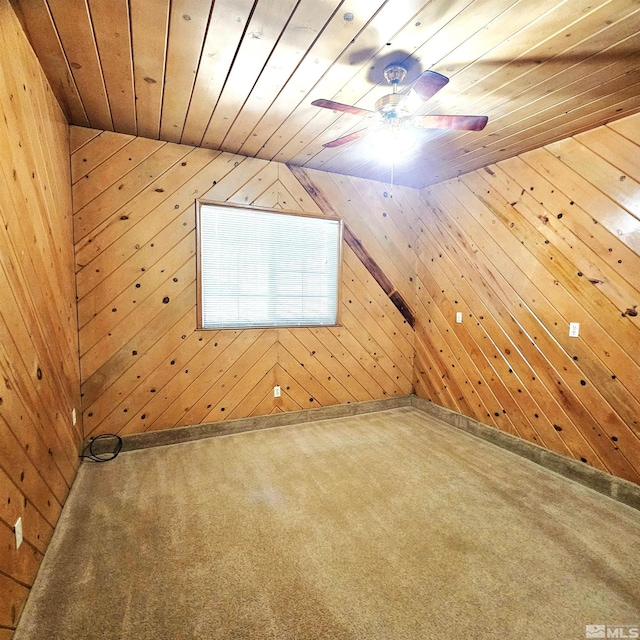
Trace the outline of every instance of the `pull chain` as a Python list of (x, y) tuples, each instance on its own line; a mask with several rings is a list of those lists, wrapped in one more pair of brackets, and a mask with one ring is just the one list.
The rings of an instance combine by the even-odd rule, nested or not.
[(391, 179), (390, 190), (389, 194), (390, 198), (393, 198), (394, 175), (394, 161), (392, 158), (391, 165)]

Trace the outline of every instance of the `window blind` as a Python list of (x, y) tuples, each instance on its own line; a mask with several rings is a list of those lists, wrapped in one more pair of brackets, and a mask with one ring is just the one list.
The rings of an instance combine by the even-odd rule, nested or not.
[(228, 328), (333, 325), (337, 323), (338, 297), (342, 227), (338, 220), (283, 214), (266, 211), (231, 208), (204, 204), (200, 206), (199, 226), (200, 250), (201, 320), (203, 328)]

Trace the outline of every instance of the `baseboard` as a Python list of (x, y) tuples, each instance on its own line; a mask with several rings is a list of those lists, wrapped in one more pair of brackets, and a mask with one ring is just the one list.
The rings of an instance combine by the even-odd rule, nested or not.
[[(289, 412), (196, 425), (123, 436), (122, 452), (188, 442), (201, 439), (298, 424), (321, 420), (338, 418), (382, 411), (407, 406), (412, 406), (446, 423), (483, 439), (622, 503), (640, 510), (640, 486), (589, 466), (581, 462), (546, 449), (415, 395), (406, 395), (396, 397)], [(106, 453), (112, 448), (113, 442), (96, 443), (95, 453)]]
[(579, 461), (546, 449), (451, 410), (414, 395), (410, 397), (412, 406), (440, 420), (538, 464), (565, 477), (636, 509), (640, 510), (640, 486), (589, 466)]
[[(219, 436), (304, 423), (319, 420), (331, 419), (381, 411), (411, 405), (412, 395), (404, 395), (390, 398), (329, 406), (312, 409), (230, 420), (142, 433), (123, 436), (122, 452), (139, 449), (180, 443)], [(96, 452), (100, 454), (100, 449), (96, 447)]]

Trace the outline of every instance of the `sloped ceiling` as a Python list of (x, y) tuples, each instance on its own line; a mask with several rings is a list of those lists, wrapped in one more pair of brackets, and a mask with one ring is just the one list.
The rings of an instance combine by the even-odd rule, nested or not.
[(394, 165), (394, 181), (420, 188), (577, 133), (640, 110), (640, 3), (630, 0), (354, 0), (12, 0), (57, 97), (72, 124), (239, 153), (248, 156), (389, 182), (390, 164), (376, 156), (365, 138), (331, 150), (321, 145), (367, 124), (361, 117), (311, 106), (313, 99), (327, 98), (373, 110), (376, 99), (390, 91), (381, 73), (389, 63), (403, 62), (409, 70), (408, 82), (429, 68), (450, 78), (449, 84), (421, 108), (421, 113), (488, 115), (489, 123), (483, 132), (424, 131), (418, 149)]

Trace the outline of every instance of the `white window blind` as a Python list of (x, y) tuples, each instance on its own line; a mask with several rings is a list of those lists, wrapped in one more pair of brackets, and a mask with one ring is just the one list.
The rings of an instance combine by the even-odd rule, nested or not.
[(201, 321), (202, 328), (225, 328), (332, 325), (337, 323), (339, 274), (342, 231), (341, 222), (336, 220), (201, 204), (199, 219), (199, 258)]

